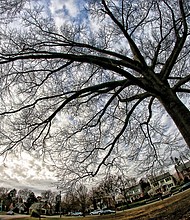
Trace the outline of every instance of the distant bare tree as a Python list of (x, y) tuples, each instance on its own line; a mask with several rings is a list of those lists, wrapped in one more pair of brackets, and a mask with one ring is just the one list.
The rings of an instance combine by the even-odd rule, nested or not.
[(127, 193), (130, 187), (137, 185), (137, 180), (135, 178), (131, 178), (123, 176), (124, 175), (119, 175), (117, 178), (117, 184), (119, 193), (125, 198), (125, 202), (129, 201), (128, 200), (128, 198)]
[(30, 192), (28, 196), (27, 200), (25, 204), (27, 208), (27, 209), (29, 213), (29, 209), (32, 204), (38, 201), (34, 193), (35, 192)]
[(67, 212), (80, 211), (84, 214), (82, 215), (85, 216), (87, 209), (89, 205), (89, 196), (87, 187), (81, 183), (77, 183), (77, 184), (72, 186), (68, 192), (67, 192), (63, 198), (63, 202), (62, 204), (65, 210), (66, 208)]
[(80, 210), (83, 214), (83, 216), (85, 216), (88, 208), (89, 208), (89, 196), (87, 187), (83, 184), (80, 183), (76, 185), (75, 195), (77, 200), (77, 202), (80, 206)]
[(93, 204), (93, 209), (95, 210), (99, 208), (98, 205), (99, 200), (100, 202), (101, 197), (100, 193), (101, 193), (99, 190), (98, 185), (97, 187), (93, 187), (90, 189), (89, 190), (89, 201), (90, 199), (92, 206)]
[(42, 198), (46, 200), (52, 204), (54, 201), (55, 203), (56, 193), (51, 191), (52, 190), (44, 190), (46, 191), (42, 191), (41, 194)]
[(8, 193), (10, 189), (4, 187), (0, 187), (0, 200), (1, 204), (2, 208), (1, 206), (1, 211), (6, 211), (6, 209)]
[(9, 189), (4, 187), (0, 187), (0, 198), (1, 198), (8, 194)]
[(24, 189), (22, 189), (18, 190), (17, 195), (18, 198), (22, 198), (23, 202), (26, 202), (27, 200), (27, 199), (32, 192), (32, 191), (26, 188)]
[(68, 213), (73, 212), (71, 211), (79, 210), (80, 207), (77, 201), (77, 199), (75, 195), (74, 194), (73, 190), (68, 191), (63, 197), (62, 204), (63, 209)]
[(119, 190), (118, 185), (118, 181), (117, 183), (118, 177), (115, 175), (109, 175), (102, 179), (98, 186), (98, 188), (101, 193), (101, 199), (103, 200), (107, 207), (114, 207), (115, 209), (116, 199), (116, 195), (118, 194)]
[(189, 0), (136, 1), (116, 0), (88, 1), (86, 8), (87, 16), (81, 15), (81, 19), (62, 23), (62, 27), (56, 27), (53, 18), (49, 15), (45, 17), (43, 8), (34, 5), (22, 12), (22, 25), (18, 28), (10, 24), (1, 35), (0, 58), (1, 71), (0, 80), (1, 97), (0, 102), (0, 135), (1, 141), (0, 145), (1, 153), (5, 153), (20, 146), (27, 150), (34, 150), (52, 159), (60, 170), (60, 178), (70, 180), (83, 178), (89, 176), (95, 176), (103, 168), (124, 169), (123, 165), (127, 159), (141, 161), (143, 165), (138, 167), (149, 169), (157, 164), (164, 165), (173, 150), (179, 151), (190, 147), (190, 114), (188, 101), (190, 92), (189, 85), (190, 78), (189, 69), (189, 25), (190, 21), (189, 6)]
[(127, 202), (128, 196), (127, 198), (127, 193), (129, 188), (136, 185), (137, 184), (137, 180), (136, 179), (131, 177), (127, 177), (124, 175), (118, 175), (114, 174), (116, 175), (109, 175), (102, 179), (98, 186), (99, 192), (102, 192), (101, 195), (102, 198), (110, 198), (112, 203), (112, 205), (116, 204), (116, 197), (120, 195), (121, 195), (125, 198), (125, 202)]

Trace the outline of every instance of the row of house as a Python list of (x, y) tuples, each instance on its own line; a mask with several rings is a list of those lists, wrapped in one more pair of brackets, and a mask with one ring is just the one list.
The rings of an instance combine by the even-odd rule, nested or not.
[[(127, 196), (129, 201), (132, 202), (141, 198), (143, 198), (147, 192), (149, 196), (152, 196), (160, 194), (164, 195), (165, 194), (175, 187), (181, 183), (185, 181), (190, 181), (190, 161), (189, 161), (185, 163), (183, 162), (178, 162), (175, 166), (175, 172), (173, 175), (168, 172), (155, 176), (150, 176), (148, 177), (148, 181), (149, 187), (147, 188), (142, 187), (142, 184), (140, 183), (131, 187), (127, 189)], [(117, 202), (119, 202), (120, 199), (121, 201), (121, 197), (119, 197)]]
[(41, 200), (37, 202), (32, 203), (28, 210), (27, 206), (23, 202), (19, 202), (14, 205), (12, 202), (8, 209), (13, 211), (13, 212), (22, 214), (27, 213), (31, 215), (31, 217), (34, 213), (34, 217), (39, 217), (36, 215), (50, 215), (56, 212), (55, 207), (56, 206), (53, 206), (45, 200)]
[[(137, 184), (132, 186), (125, 190), (125, 198), (121, 195), (117, 195), (114, 202), (116, 202), (119, 206), (119, 202), (120, 203), (126, 202), (126, 197), (128, 200), (128, 202), (133, 202), (137, 200), (144, 199), (146, 195), (147, 196), (152, 197), (150, 196), (158, 195), (162, 194), (163, 195), (168, 192), (173, 188), (183, 182), (190, 181), (190, 161), (186, 162), (186, 163), (178, 161), (174, 167), (176, 172), (172, 175), (168, 172), (159, 175), (149, 176), (146, 181), (141, 181)], [(29, 210), (28, 210), (30, 214), (35, 213), (46, 214), (44, 215), (52, 214), (57, 210), (60, 208), (60, 202), (62, 201), (57, 198), (56, 199), (58, 207), (53, 207), (45, 201), (42, 201), (42, 199), (40, 196), (29, 208)], [(9, 208), (19, 213), (23, 213), (25, 212), (27, 207), (26, 207), (24, 203), (18, 201), (18, 203), (14, 205), (13, 203), (11, 204)], [(112, 197), (107, 196), (109, 197), (101, 198), (105, 200), (106, 201), (100, 201), (101, 205), (103, 204), (107, 205), (105, 207), (111, 206), (112, 201)], [(9, 194), (14, 197), (16, 192), (15, 190), (12, 190)], [(100, 208), (104, 208), (103, 206)]]

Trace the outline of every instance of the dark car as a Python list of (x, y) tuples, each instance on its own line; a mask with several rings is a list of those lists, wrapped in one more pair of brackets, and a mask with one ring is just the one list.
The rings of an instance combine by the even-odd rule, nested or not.
[(179, 192), (181, 192), (190, 188), (190, 182), (187, 182), (189, 183), (185, 183), (184, 186), (183, 184), (179, 190)]
[(108, 209), (104, 209), (106, 210), (101, 210), (103, 211), (99, 214), (102, 215), (111, 214), (115, 214), (116, 212), (116, 211)]

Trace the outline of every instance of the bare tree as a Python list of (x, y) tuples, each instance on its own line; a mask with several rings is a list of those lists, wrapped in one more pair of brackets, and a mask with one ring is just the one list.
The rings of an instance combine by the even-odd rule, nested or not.
[(106, 200), (107, 204), (107, 207), (115, 207), (116, 201), (116, 196), (118, 192), (117, 176), (113, 175), (108, 175), (110, 176), (107, 176), (100, 182), (99, 187), (99, 191), (103, 193), (102, 199)]
[(73, 211), (78, 210), (80, 209), (79, 202), (78, 204), (77, 199), (75, 195), (75, 191), (72, 190), (74, 189), (69, 189), (71, 190), (67, 192), (63, 197), (62, 205), (63, 209), (67, 212), (65, 213), (71, 213)]
[(0, 23), (4, 23), (5, 24), (10, 22), (13, 21), (22, 10), (26, 4), (30, 2), (30, 0), (1, 0), (0, 9), (1, 21)]
[(98, 191), (100, 196), (99, 198), (106, 201), (104, 202), (107, 202), (107, 206), (110, 207), (115, 207), (116, 205), (116, 200), (117, 196), (123, 195), (122, 196), (125, 200), (126, 204), (128, 199), (127, 193), (130, 187), (137, 185), (137, 181), (135, 178), (124, 176), (126, 175), (109, 175), (102, 179), (97, 188), (97, 193)]
[(77, 201), (77, 202), (80, 206), (80, 210), (82, 211), (84, 217), (86, 214), (87, 210), (89, 207), (89, 203), (90, 199), (89, 201), (88, 188), (83, 184), (80, 183), (76, 185), (75, 194)]
[(127, 205), (129, 204), (127, 203), (129, 198), (128, 197), (127, 193), (130, 187), (137, 185), (137, 180), (133, 178), (126, 177), (122, 175), (119, 175), (117, 178), (117, 184), (119, 193), (123, 196)]
[(90, 201), (87, 187), (83, 184), (81, 183), (76, 183), (78, 184), (71, 186), (73, 187), (67, 192), (63, 198), (63, 202), (62, 204), (64, 208), (67, 212), (80, 211), (84, 214), (83, 215), (84, 217), (86, 213), (90, 203), (88, 202)]
[(22, 199), (24, 203), (25, 202), (27, 201), (27, 199), (32, 192), (32, 191), (26, 188), (24, 189), (20, 189), (17, 194), (17, 197)]
[(101, 207), (98, 207), (98, 205), (101, 206), (101, 202), (102, 192), (101, 193), (98, 187), (98, 186), (94, 187), (92, 187), (89, 191), (89, 200), (90, 200), (93, 207), (92, 209), (96, 210), (97, 209)]
[(56, 192), (52, 192), (51, 190), (44, 190), (46, 191), (42, 191), (41, 194), (42, 198), (46, 200), (51, 204), (54, 202), (55, 202), (56, 194)]
[(77, 179), (87, 176), (95, 176), (101, 168), (118, 167), (127, 159), (143, 161), (148, 169), (159, 162), (162, 166), (173, 150), (184, 150), (185, 145), (190, 146), (190, 116), (188, 99), (190, 91), (189, 86), (190, 77), (189, 72), (189, 1), (184, 0), (152, 1), (101, 0), (101, 1), (88, 1), (86, 8), (87, 17), (81, 16), (80, 22), (76, 21), (64, 22), (60, 28), (56, 27), (53, 19), (49, 14), (46, 18), (41, 7), (36, 6), (21, 13), (22, 19), (22, 27), (13, 29), (11, 26), (1, 34), (0, 61), (1, 68), (0, 85), (1, 91), (0, 124), (1, 153), (16, 149), (17, 145), (29, 150), (34, 150), (54, 160), (63, 178)]
[(0, 187), (0, 196), (1, 198), (5, 197), (8, 193), (9, 189), (4, 187)]

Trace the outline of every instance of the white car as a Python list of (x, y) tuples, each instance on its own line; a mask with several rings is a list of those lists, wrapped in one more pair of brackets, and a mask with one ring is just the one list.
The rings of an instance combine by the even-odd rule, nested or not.
[(90, 215), (100, 215), (102, 212), (102, 210), (95, 210), (91, 212), (90, 211)]
[(71, 212), (71, 215), (74, 216), (82, 216), (82, 212)]
[(14, 212), (11, 210), (7, 212), (7, 215), (14, 215)]
[(114, 210), (107, 209), (103, 210), (100, 214), (102, 215), (111, 214), (115, 214), (117, 212)]

